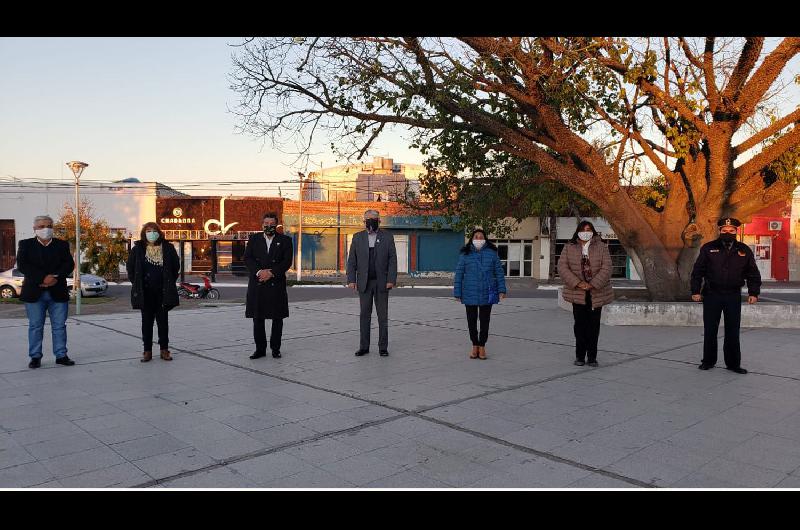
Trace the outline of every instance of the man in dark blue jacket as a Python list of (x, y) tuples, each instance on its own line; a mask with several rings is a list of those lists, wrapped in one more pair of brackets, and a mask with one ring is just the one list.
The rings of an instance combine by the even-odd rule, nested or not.
[(703, 358), (699, 368), (704, 371), (712, 368), (717, 362), (717, 336), (721, 313), (725, 316), (723, 353), (726, 368), (740, 374), (746, 374), (747, 370), (740, 366), (741, 356), (739, 335), (741, 315), (741, 287), (747, 282), (749, 304), (756, 303), (760, 293), (761, 277), (752, 252), (749, 246), (736, 240), (737, 229), (741, 224), (739, 220), (728, 217), (719, 220), (720, 234), (719, 238), (703, 245), (693, 268), (691, 279), (692, 300), (696, 302), (703, 302), (704, 338)]
[(53, 220), (48, 215), (35, 217), (33, 226), (36, 237), (20, 240), (16, 258), (17, 268), (25, 276), (20, 299), (25, 303), (26, 311), (29, 321), (29, 368), (40, 368), (42, 355), (43, 330), (47, 312), (50, 316), (52, 332), (53, 349), (57, 364), (71, 366), (75, 364), (67, 355), (67, 342), (66, 321), (68, 314), (69, 293), (66, 280), (74, 270), (74, 262), (67, 242), (53, 237)]

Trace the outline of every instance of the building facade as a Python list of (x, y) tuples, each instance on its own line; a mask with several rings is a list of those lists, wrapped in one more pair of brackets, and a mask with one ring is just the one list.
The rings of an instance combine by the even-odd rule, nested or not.
[[(33, 218), (38, 215), (48, 215), (57, 221), (67, 204), (74, 209), (75, 203), (74, 182), (29, 182), (14, 180), (1, 180), (0, 185), (0, 270), (5, 270), (14, 266), (19, 240), (33, 237)], [(87, 200), (92, 208), (94, 216), (105, 219), (114, 231), (120, 230), (128, 237), (138, 237), (142, 224), (155, 218), (156, 195), (180, 194), (174, 190), (155, 182), (126, 181), (104, 184), (92, 182), (83, 184), (80, 191), (81, 201)]]

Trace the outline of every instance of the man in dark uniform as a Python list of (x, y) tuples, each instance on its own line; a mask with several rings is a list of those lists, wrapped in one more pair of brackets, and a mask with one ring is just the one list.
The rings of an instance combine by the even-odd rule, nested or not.
[(719, 238), (703, 245), (693, 269), (691, 277), (692, 301), (703, 303), (704, 337), (703, 359), (699, 367), (703, 371), (712, 368), (717, 362), (717, 335), (721, 314), (725, 314), (723, 351), (726, 368), (740, 374), (748, 373), (740, 364), (741, 356), (739, 336), (741, 313), (741, 288), (746, 282), (748, 289), (748, 303), (753, 304), (757, 302), (760, 291), (761, 277), (751, 250), (746, 244), (736, 241), (737, 230), (741, 223), (737, 219), (728, 217), (719, 220), (720, 234)]
[(286, 273), (291, 266), (293, 259), (293, 246), (291, 237), (277, 233), (278, 216), (274, 212), (263, 215), (262, 223), (263, 233), (250, 234), (244, 256), (244, 260), (249, 273), (249, 279), (246, 300), (246, 318), (253, 318), (253, 331), (256, 350), (249, 359), (257, 359), (266, 356), (267, 342), (265, 322), (268, 318), (272, 320), (269, 344), (273, 358), (281, 358), (280, 350), (283, 325), (283, 319), (289, 317)]

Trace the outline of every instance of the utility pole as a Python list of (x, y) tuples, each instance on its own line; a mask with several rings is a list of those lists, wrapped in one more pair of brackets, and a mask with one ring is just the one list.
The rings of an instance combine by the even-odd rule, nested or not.
[(302, 222), (303, 218), (302, 213), (303, 187), (303, 181), (304, 175), (302, 172), (298, 172), (299, 180), (299, 222), (297, 245), (296, 272), (297, 283), (301, 281), (302, 257)]

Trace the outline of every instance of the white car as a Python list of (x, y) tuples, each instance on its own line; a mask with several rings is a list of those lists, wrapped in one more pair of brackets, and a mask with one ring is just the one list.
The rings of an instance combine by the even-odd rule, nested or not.
[(0, 273), (0, 298), (7, 299), (20, 296), (21, 293), (24, 276), (21, 272), (14, 268)]
[[(19, 297), (21, 294), (24, 275), (15, 268), (0, 273), (0, 298), (6, 298)], [(108, 287), (107, 281), (100, 277), (89, 274), (81, 274), (81, 290), (82, 296), (95, 296), (104, 294)], [(67, 286), (71, 290), (73, 283), (73, 276), (67, 277)]]
[[(105, 279), (91, 274), (81, 274), (81, 295), (85, 297), (102, 295), (106, 292), (108, 285)], [(67, 285), (71, 292), (72, 290), (74, 280), (73, 276), (67, 277)]]

